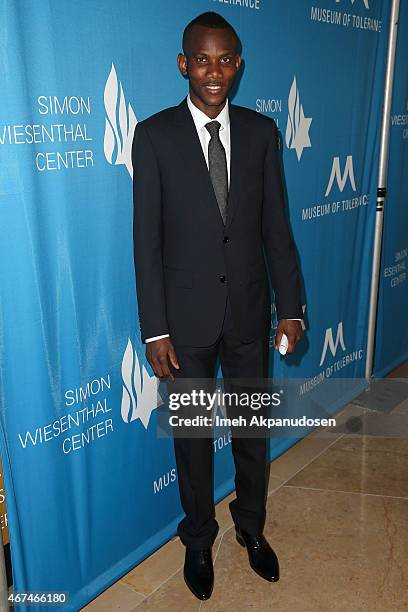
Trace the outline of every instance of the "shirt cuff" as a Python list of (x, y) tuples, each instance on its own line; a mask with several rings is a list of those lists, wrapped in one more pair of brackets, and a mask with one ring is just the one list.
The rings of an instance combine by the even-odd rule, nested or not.
[(164, 338), (169, 337), (169, 334), (165, 334), (161, 335), (145, 339), (145, 343), (147, 343)]
[(294, 320), (299, 321), (301, 322), (302, 330), (305, 330), (306, 329), (303, 319), (297, 318), (290, 318), (286, 320)]

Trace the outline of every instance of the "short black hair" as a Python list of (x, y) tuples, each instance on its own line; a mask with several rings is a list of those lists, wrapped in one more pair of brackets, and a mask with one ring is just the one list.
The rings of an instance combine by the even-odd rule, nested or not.
[(202, 14), (193, 19), (184, 29), (182, 41), (183, 53), (186, 55), (187, 41), (191, 31), (195, 25), (209, 28), (220, 29), (227, 29), (232, 33), (236, 40), (236, 50), (239, 51), (240, 45), (240, 40), (235, 30), (230, 23), (219, 14), (218, 13), (209, 11)]

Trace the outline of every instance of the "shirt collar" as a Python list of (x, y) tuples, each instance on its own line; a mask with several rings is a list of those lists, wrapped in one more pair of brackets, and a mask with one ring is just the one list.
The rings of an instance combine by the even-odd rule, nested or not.
[(192, 115), (197, 130), (204, 128), (205, 124), (211, 121), (217, 120), (221, 125), (221, 129), (228, 129), (230, 121), (229, 116), (229, 104), (227, 99), (225, 105), (217, 117), (211, 119), (192, 102), (189, 93), (187, 99), (187, 104)]

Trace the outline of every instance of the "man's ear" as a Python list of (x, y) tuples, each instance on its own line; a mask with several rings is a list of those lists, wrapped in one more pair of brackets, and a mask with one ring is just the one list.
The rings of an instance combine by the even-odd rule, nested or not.
[(238, 53), (235, 59), (236, 70), (238, 71), (240, 67), (241, 63), (242, 59), (241, 61), (241, 57)]
[(187, 56), (181, 53), (179, 53), (177, 57), (177, 62), (180, 72), (185, 78), (188, 74), (187, 67), (188, 59), (187, 61)]

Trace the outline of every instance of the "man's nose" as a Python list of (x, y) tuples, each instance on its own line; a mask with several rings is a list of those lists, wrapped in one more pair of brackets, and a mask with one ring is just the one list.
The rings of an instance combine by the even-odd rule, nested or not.
[(207, 64), (207, 77), (211, 78), (215, 80), (223, 78), (222, 77), (222, 73), (221, 68), (218, 62), (219, 61), (214, 61)]

